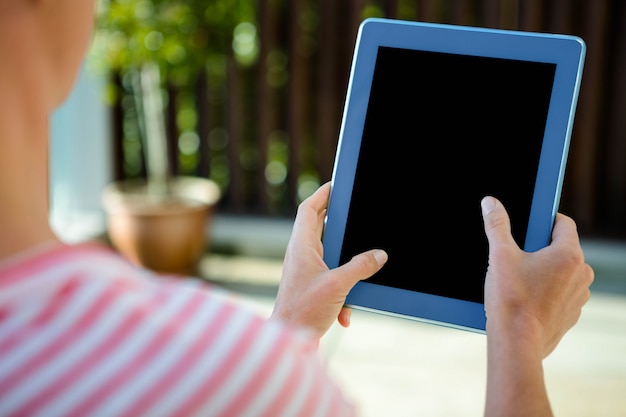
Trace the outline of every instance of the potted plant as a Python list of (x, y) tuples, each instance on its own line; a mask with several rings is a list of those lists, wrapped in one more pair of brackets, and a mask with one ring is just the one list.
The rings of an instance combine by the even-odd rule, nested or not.
[(91, 62), (100, 69), (121, 74), (131, 97), (145, 163), (145, 177), (133, 178), (111, 183), (103, 191), (103, 204), (107, 215), (108, 235), (113, 246), (135, 263), (160, 272), (193, 273), (202, 254), (209, 246), (207, 230), (220, 197), (220, 188), (215, 181), (204, 177), (172, 175), (166, 137), (164, 88), (165, 80), (181, 88), (189, 88), (197, 75), (204, 71), (207, 59), (213, 54), (223, 53), (228, 45), (225, 41), (242, 15), (244, 1), (224, 0), (211, 2), (183, 0), (111, 0), (100, 2)]

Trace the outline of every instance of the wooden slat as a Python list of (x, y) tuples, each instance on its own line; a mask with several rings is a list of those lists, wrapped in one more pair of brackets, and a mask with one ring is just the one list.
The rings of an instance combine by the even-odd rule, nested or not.
[(256, 186), (258, 190), (258, 203), (265, 212), (269, 212), (269, 202), (267, 186), (264, 170), (268, 162), (268, 150), (269, 136), (276, 127), (276, 114), (278, 110), (275, 102), (273, 91), (268, 82), (269, 69), (268, 57), (272, 50), (277, 47), (277, 41), (279, 25), (279, 2), (272, 0), (260, 0), (258, 13), (260, 45), (259, 58), (256, 68), (256, 83), (257, 93), (255, 105), (255, 110), (257, 123), (256, 140), (259, 151), (259, 170), (256, 180)]
[(626, 239), (626, 3), (621, 0), (614, 0), (611, 9), (612, 15), (611, 22), (611, 49), (608, 54), (612, 59), (610, 75), (608, 79), (607, 90), (608, 101), (607, 105), (609, 117), (606, 124), (607, 151), (604, 157), (606, 161), (605, 180), (606, 187), (604, 198), (599, 202), (604, 206), (602, 228), (606, 235), (617, 238)]
[(500, 0), (484, 0), (480, 2), (481, 4), (481, 21), (480, 25), (485, 27), (492, 28), (500, 28)]
[(519, 0), (500, 0), (499, 15), (499, 20), (498, 25), (500, 29), (510, 29), (514, 30), (519, 28)]
[(230, 164), (230, 178), (227, 195), (231, 210), (236, 213), (241, 213), (245, 211), (245, 203), (246, 199), (245, 192), (243, 171), (240, 159), (243, 141), (242, 139), (243, 125), (243, 108), (240, 76), (234, 56), (230, 53), (227, 57), (227, 82), (228, 96), (226, 105), (227, 107), (227, 126), (229, 134), (228, 152), (228, 156)]
[(112, 75), (112, 82), (114, 87), (119, 92), (115, 95), (117, 100), (111, 110), (112, 132), (112, 146), (113, 162), (112, 166), (113, 180), (116, 181), (125, 179), (126, 175), (124, 167), (123, 136), (124, 138), (123, 127), (123, 122), (124, 116), (121, 104), (122, 92), (123, 90), (119, 72), (115, 71)]
[(198, 157), (198, 163), (196, 169), (196, 175), (201, 177), (208, 178), (210, 174), (210, 150), (208, 142), (208, 138), (210, 129), (210, 116), (208, 98), (208, 90), (207, 75), (205, 71), (201, 71), (197, 79), (195, 94), (195, 103), (198, 116), (197, 125), (197, 132), (199, 140)]
[(474, 11), (474, 1), (470, 0), (452, 0), (449, 2), (450, 12), (449, 23), (463, 25), (476, 26), (477, 23), (476, 18)]
[(341, 50), (340, 43), (347, 42), (347, 38), (339, 37), (338, 31), (341, 23), (339, 13), (340, 2), (333, 0), (320, 0), (319, 5), (320, 26), (318, 32), (318, 61), (316, 67), (317, 73), (316, 104), (316, 139), (320, 150), (317, 168), (322, 182), (330, 179), (334, 157), (341, 114), (341, 105), (345, 89), (340, 88), (337, 82), (338, 73), (342, 71), (340, 58)]
[(385, 17), (390, 18), (396, 18), (398, 13), (398, 0), (387, 0), (383, 2), (383, 13)]
[(441, 20), (439, 17), (439, 0), (417, 0), (418, 10), (418, 20), (426, 22), (440, 22)]
[(545, 31), (544, 18), (544, 2), (541, 0), (520, 0), (519, 7), (519, 23), (518, 28), (521, 30), (528, 31), (541, 32)]
[(602, 93), (606, 88), (605, 80), (608, 51), (607, 47), (608, 0), (586, 0), (581, 11), (584, 18), (580, 33), (587, 44), (587, 56), (582, 81), (579, 101), (570, 150), (569, 165), (566, 172), (567, 189), (563, 191), (566, 196), (564, 206), (576, 220), (582, 233), (592, 233), (595, 221), (597, 196), (598, 164), (597, 156), (600, 124), (604, 110), (602, 106)]
[(547, 2), (548, 16), (546, 23), (548, 32), (562, 34), (573, 34), (576, 20), (574, 12), (576, 8), (571, 0), (552, 0)]
[(170, 175), (176, 175), (180, 174), (179, 169), (179, 149), (178, 144), (179, 132), (177, 124), (177, 115), (179, 104), (178, 89), (170, 83), (167, 83), (168, 103), (165, 112), (165, 128), (168, 166), (167, 168)]

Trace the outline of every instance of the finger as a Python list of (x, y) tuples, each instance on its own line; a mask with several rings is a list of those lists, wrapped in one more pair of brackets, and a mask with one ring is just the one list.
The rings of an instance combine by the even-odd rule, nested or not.
[(481, 206), (485, 232), (489, 241), (490, 247), (499, 242), (508, 244), (515, 243), (511, 234), (511, 229), (509, 216), (501, 202), (495, 198), (490, 196), (485, 196), (481, 202)]
[(561, 213), (558, 213), (555, 219), (555, 222), (552, 233), (552, 238), (553, 242), (567, 241), (575, 244), (579, 244), (579, 238), (575, 221), (571, 218)]
[(317, 206), (318, 220), (317, 222), (316, 235), (318, 238), (322, 236), (324, 228), (324, 222), (326, 215), (329, 201), (331, 185), (329, 181), (320, 187), (315, 194), (316, 194), (316, 199), (315, 203)]
[[(319, 239), (321, 235), (321, 229), (323, 226), (323, 220), (329, 196), (330, 187), (330, 183), (328, 182), (321, 186), (310, 196), (301, 203), (298, 208), (292, 231), (292, 235), (296, 237), (298, 241), (309, 240), (306, 238), (312, 238)], [(305, 236), (310, 233), (316, 234), (314, 236)]]
[(583, 273), (583, 279), (587, 286), (587, 299), (588, 299), (590, 295), (589, 288), (593, 283), (595, 279), (595, 272), (592, 267), (588, 264), (586, 264), (582, 267), (584, 268)]
[(319, 187), (311, 196), (304, 200), (302, 204), (306, 206), (310, 206), (315, 212), (319, 212), (327, 207), (330, 191), (330, 182), (326, 182)]
[(346, 295), (357, 282), (369, 278), (381, 269), (388, 260), (388, 255), (385, 251), (378, 249), (374, 249), (355, 256), (347, 263), (331, 271), (331, 274), (334, 275), (333, 279), (341, 279), (337, 284)]
[(345, 328), (348, 328), (350, 324), (351, 314), (351, 308), (349, 307), (342, 307), (342, 308), (337, 318), (340, 325)]

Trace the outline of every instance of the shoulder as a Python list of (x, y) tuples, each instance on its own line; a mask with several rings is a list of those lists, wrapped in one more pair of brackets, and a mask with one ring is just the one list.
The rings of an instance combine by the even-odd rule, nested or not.
[(0, 343), (15, 347), (4, 351), (0, 364), (5, 372), (0, 381), (0, 406), (9, 398), (19, 412), (44, 410), (48, 407), (60, 407), (69, 414), (142, 415), (157, 411), (162, 415), (195, 415), (200, 412), (210, 415), (238, 415), (249, 411), (264, 410), (271, 415), (279, 415), (282, 410), (297, 417), (305, 411), (318, 410), (321, 414), (351, 407), (331, 380), (317, 354), (315, 339), (302, 330), (287, 327), (280, 322), (268, 321), (240, 302), (234, 295), (197, 280), (159, 277), (147, 271), (137, 269), (102, 248), (89, 247), (60, 252), (51, 257), (33, 262), (46, 268), (29, 268), (22, 285), (4, 286), (14, 295), (12, 300), (0, 300), (0, 308), (9, 313), (0, 319)]

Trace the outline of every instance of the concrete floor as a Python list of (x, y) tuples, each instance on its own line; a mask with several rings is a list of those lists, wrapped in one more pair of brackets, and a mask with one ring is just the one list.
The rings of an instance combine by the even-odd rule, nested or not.
[[(322, 341), (321, 350), (338, 382), (359, 407), (361, 417), (466, 416), (481, 416), (483, 412), (486, 377), (486, 340), (484, 335), (354, 310), (351, 327), (346, 330), (338, 326), (331, 329)], [(595, 292), (587, 305), (577, 326), (568, 333), (554, 352), (544, 362), (548, 390), (555, 416), (582, 417), (626, 417), (626, 297)], [(265, 295), (244, 294), (243, 298), (266, 316), (271, 312), (273, 297)]]
[[(360, 406), (364, 417), (391, 415), (396, 417), (411, 416), (481, 416), (483, 411), (486, 376), (486, 338), (482, 335), (354, 311), (353, 324), (349, 330), (335, 329), (324, 345), (330, 367), (342, 385)], [(544, 364), (548, 389), (555, 415), (573, 417), (608, 416), (626, 416), (626, 298), (594, 293), (579, 323), (565, 338)]]
[[(486, 340), (484, 335), (355, 310), (350, 328), (333, 327), (322, 341), (321, 350), (338, 382), (361, 409), (361, 417), (458, 416), (482, 416), (486, 378)], [(592, 288), (592, 295), (578, 324), (565, 337), (557, 348), (544, 362), (546, 380), (555, 415), (573, 417), (626, 417), (626, 246), (586, 241), (584, 245), (588, 260), (596, 271), (596, 281)], [(280, 261), (257, 258), (222, 257), (214, 255), (207, 257), (203, 265), (203, 273), (237, 292), (264, 315), (270, 313), (282, 265)]]

